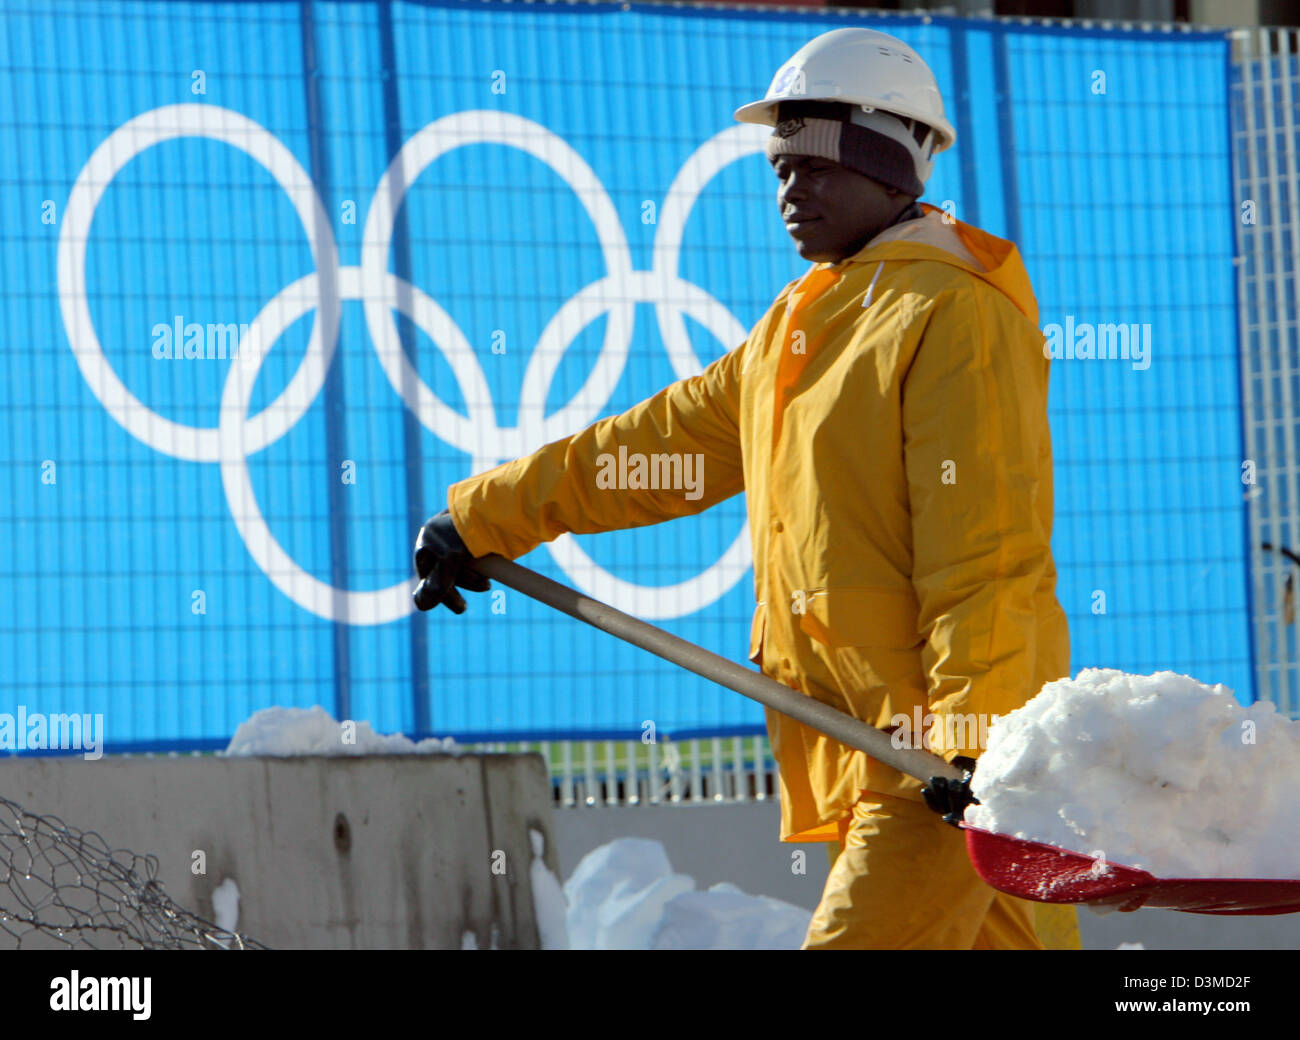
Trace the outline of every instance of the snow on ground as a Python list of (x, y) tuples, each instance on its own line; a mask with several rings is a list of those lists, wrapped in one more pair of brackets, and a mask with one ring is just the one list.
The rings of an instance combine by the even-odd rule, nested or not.
[(1294, 782), (1300, 774), (1300, 722), (1290, 722), (1265, 701), (1243, 708), (1225, 685), (1210, 686), (1166, 670), (1144, 677), (1110, 669), (1083, 669), (1076, 678), (1049, 682), (1030, 703), (994, 722), (987, 747), (976, 769), (971, 790), (982, 804), (968, 808), (964, 819), (971, 825), (1068, 848), (1165, 877), (1300, 878), (1300, 814), (1294, 810)]
[(558, 880), (542, 860), (545, 853), (545, 836), (540, 830), (530, 829), (529, 836), (533, 856), (530, 866), (530, 879), (541, 946), (543, 950), (570, 948), (566, 927), (566, 907), (564, 893)]
[(694, 879), (674, 872), (661, 842), (625, 837), (597, 848), (583, 858), (564, 887), (570, 949), (798, 949), (806, 932), (812, 912), (774, 899), (749, 895), (730, 884), (718, 884), (705, 891), (697, 891)]
[(452, 738), (427, 738), (417, 743), (400, 734), (385, 735), (376, 733), (368, 722), (336, 721), (323, 707), (315, 706), (310, 709), (275, 707), (259, 710), (237, 728), (224, 754), (228, 756), (337, 756), (454, 753), (461, 751)]
[(495, 950), (499, 949), (499, 934), (497, 925), (493, 921), (490, 934), (490, 945), (480, 948), (477, 933), (471, 930), (467, 930), (462, 934), (461, 951), (485, 949)]
[(211, 898), (217, 927), (231, 933), (237, 932), (239, 913), (239, 889), (234, 879), (226, 878), (213, 890)]

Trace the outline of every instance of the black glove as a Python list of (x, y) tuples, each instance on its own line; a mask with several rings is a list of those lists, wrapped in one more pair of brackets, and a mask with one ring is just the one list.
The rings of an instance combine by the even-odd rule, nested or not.
[(923, 797), (929, 807), (943, 816), (944, 821), (954, 825), (960, 825), (967, 805), (980, 804), (969, 789), (976, 763), (975, 759), (965, 756), (956, 756), (951, 763), (965, 773), (959, 781), (939, 776), (933, 776), (922, 790)]
[(441, 603), (457, 614), (463, 614), (468, 607), (455, 586), (477, 592), (488, 591), (490, 584), (487, 578), (470, 569), (473, 558), (456, 530), (448, 511), (444, 510), (425, 522), (417, 537), (414, 556), (416, 570), (421, 580), (413, 594), (414, 605), (421, 611), (427, 611)]

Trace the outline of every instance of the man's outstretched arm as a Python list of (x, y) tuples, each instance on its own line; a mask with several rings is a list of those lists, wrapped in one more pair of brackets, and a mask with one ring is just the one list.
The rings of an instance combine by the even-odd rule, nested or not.
[[(620, 415), (603, 419), (574, 435), (546, 445), (531, 454), (452, 485), (447, 492), (450, 518), (473, 557), (494, 553), (513, 559), (564, 533), (592, 533), (647, 525), (700, 512), (744, 489), (739, 429), (740, 373), (746, 348), (743, 344), (710, 364), (700, 375), (678, 381)], [(645, 459), (645, 475), (658, 474), (660, 487), (623, 487), (622, 475), (630, 475), (639, 458)], [(620, 448), (628, 462), (620, 465)]]

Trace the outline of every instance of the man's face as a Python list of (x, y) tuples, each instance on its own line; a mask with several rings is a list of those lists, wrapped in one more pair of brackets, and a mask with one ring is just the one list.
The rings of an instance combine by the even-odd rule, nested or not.
[(911, 201), (910, 197), (887, 188), (870, 178), (830, 160), (814, 156), (780, 155), (771, 163), (779, 181), (778, 202), (782, 217), (801, 257), (812, 262), (837, 262), (855, 254), (896, 217)]

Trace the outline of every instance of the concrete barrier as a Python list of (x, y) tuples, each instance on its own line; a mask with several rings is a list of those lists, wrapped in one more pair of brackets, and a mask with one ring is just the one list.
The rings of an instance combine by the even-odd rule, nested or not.
[[(16, 757), (0, 760), (0, 794), (33, 813), (56, 816), (69, 826), (99, 833), (109, 846), (157, 856), (160, 879), (172, 899), (210, 921), (217, 920), (211, 894), (226, 878), (234, 879), (240, 892), (238, 930), (274, 948), (461, 948), (469, 934), (477, 948), (537, 948), (539, 941), (530, 876), (533, 853), (530, 830), (543, 835), (545, 865), (558, 875), (550, 784), (539, 754), (355, 757), (223, 758), (212, 756), (127, 756), (101, 759)], [(0, 907), (7, 892), (0, 884)]]

